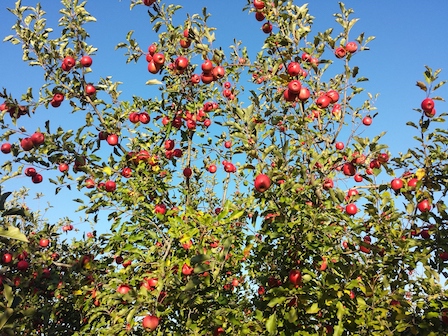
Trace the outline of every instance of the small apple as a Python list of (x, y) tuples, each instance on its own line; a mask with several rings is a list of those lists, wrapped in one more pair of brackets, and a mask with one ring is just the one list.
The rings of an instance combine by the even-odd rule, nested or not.
[(179, 56), (175, 61), (175, 65), (176, 69), (181, 71), (185, 70), (188, 66), (189, 62), (187, 58), (182, 56)]
[(58, 92), (53, 95), (52, 101), (57, 102), (55, 103), (60, 103), (65, 99), (64, 94)]
[(44, 179), (41, 174), (38, 174), (34, 175), (32, 178), (31, 176), (31, 180), (32, 182), (38, 184), (36, 183), (41, 183), (43, 180)]
[(190, 81), (193, 85), (198, 84), (200, 83), (201, 79), (201, 77), (197, 74), (193, 74), (191, 77)]
[(126, 167), (122, 169), (121, 174), (123, 177), (128, 178), (132, 176), (132, 169), (128, 167)]
[(362, 119), (362, 123), (366, 126), (370, 126), (372, 123), (372, 118), (370, 116), (366, 116)]
[(356, 205), (353, 203), (349, 203), (351, 204), (347, 204), (345, 208), (345, 212), (349, 215), (354, 215), (356, 214), (358, 210)]
[(422, 101), (421, 106), (422, 110), (426, 112), (430, 112), (434, 109), (435, 105), (434, 100), (430, 98), (427, 98)]
[(288, 83), (288, 87), (289, 91), (293, 93), (294, 94), (298, 95), (300, 93), (301, 85), (300, 81), (296, 80), (293, 80)]
[(329, 90), (325, 95), (329, 97), (330, 97), (331, 101), (332, 104), (336, 103), (339, 99), (339, 93), (335, 90)]
[(415, 189), (418, 182), (418, 179), (416, 178), (412, 178), (408, 181), (407, 185), (410, 190), (414, 190)]
[(262, 31), (267, 34), (270, 34), (272, 31), (273, 26), (271, 26), (273, 25), (269, 22), (262, 24)]
[(108, 133), (104, 131), (100, 131), (98, 134), (99, 141), (100, 140), (106, 140), (108, 136)]
[(396, 191), (399, 191), (404, 185), (403, 180), (399, 178), (396, 178), (391, 181), (391, 188)]
[(334, 52), (335, 56), (340, 59), (340, 58), (344, 58), (346, 55), (346, 51), (344, 47), (337, 47)]
[(96, 93), (96, 89), (94, 85), (92, 84), (87, 84), (85, 87), (85, 91), (86, 95), (90, 96), (95, 94)]
[(76, 65), (76, 60), (71, 56), (66, 56), (63, 61), (62, 65), (62, 69), (65, 71), (68, 71)]
[(323, 189), (328, 190), (333, 188), (334, 187), (334, 183), (332, 179), (328, 178), (325, 178), (323, 184)]
[(43, 144), (45, 140), (45, 137), (43, 133), (39, 132), (34, 132), (36, 133), (32, 134), (30, 138), (34, 146), (37, 147)]
[(161, 53), (157, 53), (153, 55), (153, 60), (154, 64), (159, 65), (157, 66), (162, 66), (164, 64), (165, 60), (165, 56)]
[(175, 144), (174, 140), (169, 139), (165, 141), (164, 144), (165, 149), (169, 151), (169, 150), (173, 150), (175, 145)]
[(288, 279), (294, 286), (298, 286), (301, 284), (302, 280), (302, 276), (301, 271), (296, 269), (293, 269), (289, 271)]
[(184, 167), (183, 174), (186, 178), (190, 178), (192, 176), (192, 172), (193, 173), (191, 168), (190, 167), (186, 167), (185, 169)]
[(316, 105), (320, 108), (324, 108), (328, 107), (331, 102), (331, 98), (329, 96), (325, 95), (321, 95), (316, 101)]
[(182, 274), (188, 276), (192, 274), (194, 269), (190, 266), (184, 263), (184, 265), (182, 267)]
[(359, 182), (358, 183), (363, 181), (363, 177), (359, 174), (355, 174), (354, 177), (355, 182)]
[(335, 145), (336, 149), (339, 150), (343, 150), (344, 148), (344, 143), (342, 142), (337, 142)]
[(148, 113), (146, 112), (142, 112), (138, 114), (138, 120), (143, 124), (148, 124), (150, 120), (150, 117)]
[(357, 43), (355, 42), (348, 42), (345, 47), (345, 50), (350, 53), (355, 53), (357, 51), (358, 47)]
[(254, 0), (253, 3), (254, 7), (259, 10), (263, 9), (265, 6), (265, 4), (263, 0)]
[(298, 99), (302, 101), (306, 101), (310, 96), (310, 92), (308, 88), (302, 87), (301, 88), (298, 95)]
[(87, 55), (83, 56), (80, 60), (80, 64), (84, 67), (90, 67), (92, 64), (92, 58), (90, 56)]
[(124, 295), (128, 293), (131, 289), (131, 287), (129, 285), (125, 284), (120, 284), (117, 288), (117, 292), (120, 294)]
[(166, 205), (164, 204), (157, 204), (155, 207), (155, 213), (163, 215), (166, 213)]
[(1, 149), (0, 149), (2, 153), (7, 154), (11, 152), (11, 144), (9, 143), (4, 143), (1, 145)]
[(11, 253), (4, 253), (2, 257), (2, 262), (3, 264), (7, 264), (11, 262), (12, 261), (12, 257), (13, 257)]
[(50, 242), (49, 239), (45, 238), (41, 238), (43, 239), (40, 239), (39, 244), (40, 246), (46, 248), (44, 247), (48, 247)]
[(215, 164), (211, 164), (208, 168), (208, 171), (211, 173), (215, 173), (217, 170), (217, 166)]
[(135, 112), (131, 112), (133, 113), (130, 113), (128, 118), (131, 123), (135, 123), (134, 124), (139, 122), (139, 113)]
[(29, 177), (32, 177), (36, 175), (37, 173), (35, 168), (33, 167), (29, 167), (25, 169), (24, 174)]
[(142, 321), (142, 325), (144, 329), (152, 331), (156, 329), (159, 324), (159, 318), (153, 315), (148, 315), (144, 317)]
[(213, 64), (210, 60), (206, 60), (202, 63), (201, 68), (204, 73), (211, 73), (213, 69)]
[(232, 142), (230, 141), (226, 141), (225, 140), (224, 147), (228, 149), (231, 148), (232, 144)]
[(289, 63), (287, 68), (287, 72), (290, 76), (294, 77), (298, 76), (301, 72), (301, 68), (299, 63), (295, 62), (290, 62), (292, 63)]
[(34, 145), (32, 139), (29, 137), (25, 137), (27, 138), (23, 138), (20, 143), (21, 146), (24, 151), (29, 151), (34, 148)]
[(20, 260), (17, 264), (17, 266), (16, 266), (19, 271), (26, 271), (28, 269), (29, 265), (29, 263), (25, 260)]
[(110, 180), (108, 180), (105, 184), (105, 190), (108, 192), (112, 192), (116, 190), (116, 183), (114, 181)]
[(271, 185), (271, 181), (269, 177), (267, 175), (263, 174), (260, 174), (256, 176), (254, 183), (255, 188), (258, 192), (262, 192), (262, 193), (269, 189), (269, 188)]
[(343, 171), (344, 175), (349, 176), (354, 176), (356, 173), (356, 169), (352, 162), (346, 162), (343, 166)]
[(117, 135), (115, 134), (111, 134), (107, 136), (107, 141), (109, 145), (114, 146), (118, 145), (119, 139)]
[(430, 211), (431, 207), (431, 204), (429, 200), (428, 199), (424, 199), (417, 204), (417, 208), (422, 212), (426, 212)]
[(93, 179), (89, 178), (85, 180), (85, 184), (86, 188), (91, 189), (95, 187), (95, 183)]
[(213, 68), (212, 73), (213, 77), (217, 79), (223, 78), (225, 75), (225, 70), (223, 66), (217, 66)]

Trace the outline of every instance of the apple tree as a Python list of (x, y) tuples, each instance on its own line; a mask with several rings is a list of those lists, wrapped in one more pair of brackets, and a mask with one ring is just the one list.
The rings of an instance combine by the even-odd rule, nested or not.
[[(52, 224), (28, 210), (26, 219), (15, 218), (11, 225), (20, 229), (28, 241), (2, 241), (3, 256), (9, 254), (18, 263), (2, 269), (4, 302), (0, 327), (10, 334), (29, 333), (34, 328), (40, 334), (113, 335), (311, 335), (441, 335), (448, 326), (448, 304), (443, 283), (448, 255), (446, 231), (446, 132), (441, 125), (445, 116), (434, 109), (443, 99), (434, 93), (446, 82), (438, 80), (440, 71), (427, 67), (417, 86), (425, 92), (416, 103), (415, 118), (407, 124), (417, 131), (415, 147), (394, 156), (381, 141), (382, 133), (372, 138), (361, 136), (362, 129), (371, 125), (376, 115), (375, 96), (364, 93), (362, 70), (352, 63), (366, 52), (373, 37), (353, 36), (353, 11), (340, 3), (334, 26), (316, 34), (307, 5), (298, 6), (291, 1), (247, 1), (243, 8), (258, 21), (266, 38), (260, 51), (253, 58), (238, 39), (228, 53), (216, 44), (215, 29), (207, 24), (210, 16), (206, 9), (177, 22), (180, 6), (152, 0), (130, 0), (133, 11), (147, 11), (155, 42), (144, 46), (129, 32), (115, 48), (125, 54), (124, 63), (136, 62), (148, 72), (148, 85), (160, 88), (154, 96), (122, 98), (120, 83), (94, 71), (96, 47), (89, 43), (88, 24), (95, 22), (86, 1), (62, 0), (57, 35), (40, 5), (23, 7), (20, 0), (9, 10), (18, 19), (6, 41), (22, 46), (24, 62), (41, 69), (46, 84), (16, 97), (5, 88), (2, 92), (2, 152), (12, 157), (2, 165), (2, 183), (26, 174), (35, 183), (54, 184), (56, 194), (69, 189), (83, 214), (94, 223), (108, 223), (110, 230), (67, 242), (60, 232), (72, 230), (70, 216)], [(51, 118), (31, 132), (20, 125), (24, 118), (35, 118), (41, 109), (67, 108), (82, 123), (54, 128)], [(28, 258), (26, 269), (18, 265)]]

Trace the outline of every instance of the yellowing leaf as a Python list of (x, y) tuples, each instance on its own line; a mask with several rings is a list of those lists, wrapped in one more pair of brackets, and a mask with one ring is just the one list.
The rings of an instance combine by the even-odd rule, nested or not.
[(83, 292), (81, 290), (77, 290), (72, 293), (75, 295), (82, 295)]
[(103, 170), (104, 173), (110, 176), (111, 174), (112, 176), (112, 171), (110, 167), (104, 167)]
[(422, 180), (425, 175), (425, 169), (421, 168), (420, 169), (419, 168), (415, 174), (418, 180)]

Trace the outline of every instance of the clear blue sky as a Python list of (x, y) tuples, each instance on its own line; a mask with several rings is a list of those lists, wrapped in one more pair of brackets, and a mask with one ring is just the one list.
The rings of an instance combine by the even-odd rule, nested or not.
[[(448, 35), (446, 31), (446, 15), (448, 11), (447, 0), (419, 1), (365, 1), (353, 0), (345, 2), (346, 7), (355, 9), (354, 17), (361, 18), (353, 30), (353, 39), (361, 32), (377, 37), (370, 45), (371, 50), (358, 55), (354, 59), (354, 63), (360, 67), (362, 75), (371, 79), (363, 85), (368, 92), (381, 94), (376, 104), (379, 115), (363, 135), (375, 135), (383, 131), (389, 132), (384, 139), (391, 147), (391, 152), (405, 151), (409, 143), (410, 129), (405, 126), (406, 121), (418, 117), (412, 109), (417, 108), (425, 94), (415, 86), (415, 80), (423, 80), (422, 75), (425, 65), (435, 68), (445, 68), (440, 79), (448, 79)], [(157, 94), (156, 90), (143, 84), (154, 75), (147, 73), (145, 60), (141, 59), (138, 64), (126, 65), (122, 50), (115, 51), (113, 46), (122, 41), (129, 30), (135, 30), (134, 36), (144, 48), (156, 40), (156, 35), (150, 28), (146, 6), (138, 6), (129, 11), (129, 1), (121, 0), (95, 1), (91, 0), (86, 7), (98, 21), (87, 26), (91, 36), (90, 42), (100, 49), (94, 57), (91, 77), (93, 82), (100, 77), (112, 76), (115, 80), (124, 82), (121, 88), (125, 99), (137, 94), (146, 97)], [(205, 5), (212, 14), (209, 25), (217, 27), (215, 46), (221, 45), (226, 52), (234, 37), (243, 41), (252, 56), (259, 50), (266, 35), (260, 30), (261, 24), (241, 9), (245, 1), (195, 1), (177, 1), (186, 8), (174, 22), (182, 23), (185, 17), (182, 13), (199, 12)], [(37, 68), (30, 68), (21, 62), (21, 48), (7, 43), (0, 43), (0, 88), (6, 87), (8, 91), (19, 97), (30, 85), (37, 90), (42, 83), (42, 72)], [(315, 18), (314, 32), (337, 26), (332, 15), (339, 10), (338, 2), (330, 0), (316, 0), (309, 3), (310, 12)], [(43, 127), (44, 121), (51, 118), (53, 130), (59, 123), (76, 120), (77, 114), (67, 118), (67, 110), (62, 107), (58, 109), (41, 110), (31, 119), (21, 119), (19, 124), (24, 126), (31, 132), (38, 127)], [(3, 0), (0, 9), (0, 32), (2, 37), (11, 34), (10, 28), (14, 23), (14, 17), (5, 8), (14, 6), (14, 0)], [(52, 196), (54, 187), (47, 182), (35, 186), (26, 177), (6, 185), (12, 188), (23, 185)], [(48, 14), (48, 26), (57, 26), (59, 0), (44, 0), (40, 2)], [(73, 197), (68, 193), (61, 193), (57, 198), (51, 197), (51, 203), (57, 208), (67, 210), (69, 201)], [(446, 103), (436, 102), (437, 113), (447, 110)], [(448, 85), (437, 92), (441, 96), (448, 96)], [(59, 210), (48, 214), (53, 220), (62, 214)], [(34, 1), (24, 0), (23, 5), (35, 5)], [(88, 227), (79, 230), (89, 231)], [(174, 1), (162, 1), (169, 4)], [(1, 163), (4, 157), (0, 156)]]

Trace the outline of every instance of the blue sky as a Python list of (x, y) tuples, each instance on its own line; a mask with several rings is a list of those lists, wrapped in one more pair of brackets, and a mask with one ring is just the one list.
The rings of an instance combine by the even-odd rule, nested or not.
[[(436, 0), (428, 2), (414, 1), (345, 1), (346, 7), (355, 10), (353, 17), (360, 18), (353, 31), (353, 39), (361, 32), (377, 37), (370, 44), (370, 51), (364, 52), (353, 58), (353, 63), (361, 68), (360, 74), (371, 79), (363, 85), (369, 93), (380, 94), (376, 105), (379, 115), (362, 136), (376, 135), (382, 131), (388, 131), (383, 141), (391, 146), (391, 152), (405, 151), (409, 145), (410, 129), (404, 125), (410, 119), (417, 120), (418, 116), (412, 109), (417, 108), (425, 97), (423, 92), (415, 86), (416, 80), (423, 80), (422, 73), (426, 64), (434, 69), (447, 67), (448, 35), (445, 28), (448, 5), (447, 0)], [(126, 65), (122, 50), (114, 51), (115, 44), (123, 41), (128, 30), (135, 30), (134, 36), (144, 49), (157, 39), (150, 27), (146, 6), (137, 6), (130, 12), (129, 1), (110, 0), (106, 1), (89, 1), (86, 8), (98, 21), (86, 26), (91, 36), (90, 42), (100, 49), (93, 58), (92, 82), (101, 77), (112, 76), (114, 80), (122, 81), (123, 98), (139, 95), (146, 97), (157, 94), (157, 90), (143, 84), (154, 76), (146, 72), (146, 62), (143, 58), (136, 64)], [(185, 13), (199, 12), (205, 5), (212, 14), (209, 25), (217, 27), (215, 46), (222, 46), (227, 53), (235, 37), (248, 47), (250, 55), (254, 55), (260, 48), (266, 35), (260, 30), (262, 24), (254, 19), (254, 15), (240, 10), (246, 1), (213, 1), (195, 0), (177, 2), (185, 7), (174, 21), (180, 24), (185, 18)], [(7, 43), (0, 43), (0, 88), (6, 87), (8, 91), (19, 97), (30, 85), (36, 89), (43, 83), (40, 69), (27, 67), (21, 60), (21, 48)], [(337, 27), (332, 14), (339, 10), (338, 1), (321, 0), (309, 2), (310, 14), (316, 18), (312, 34), (330, 27)], [(46, 193), (56, 208), (48, 214), (53, 220), (61, 215), (61, 207), (67, 211), (71, 196), (68, 192), (53, 197), (54, 187), (48, 184), (32, 185), (28, 178), (20, 178), (5, 186), (15, 188), (21, 185)], [(78, 115), (67, 116), (67, 110), (62, 107), (58, 109), (41, 110), (31, 119), (20, 120), (19, 124), (31, 131), (38, 127), (43, 127), (44, 121), (51, 118), (54, 129), (58, 123), (77, 121)], [(14, 23), (14, 17), (5, 8), (14, 6), (15, 1), (4, 0), (0, 9), (0, 32), (2, 37), (11, 34), (10, 28)], [(55, 26), (58, 18), (59, 1), (53, 0), (44, 0), (40, 2), (48, 14), (48, 25)], [(437, 113), (447, 110), (446, 103), (436, 102)], [(448, 96), (448, 87), (443, 87), (436, 93), (441, 96)], [(23, 0), (23, 5), (35, 5), (34, 1)], [(441, 71), (441, 79), (448, 78), (448, 72)], [(46, 201), (40, 201), (41, 209)], [(169, 4), (174, 1), (162, 1)], [(0, 155), (0, 162), (5, 158)], [(86, 228), (80, 231), (90, 231)]]

